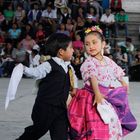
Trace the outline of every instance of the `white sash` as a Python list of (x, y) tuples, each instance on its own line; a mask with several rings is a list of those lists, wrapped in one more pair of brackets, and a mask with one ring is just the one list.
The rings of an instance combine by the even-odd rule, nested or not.
[(10, 101), (15, 99), (15, 95), (16, 95), (17, 88), (21, 79), (23, 75), (23, 71), (24, 67), (22, 64), (18, 64), (13, 70), (10, 80), (7, 92), (7, 94), (5, 102), (5, 111), (7, 109)]

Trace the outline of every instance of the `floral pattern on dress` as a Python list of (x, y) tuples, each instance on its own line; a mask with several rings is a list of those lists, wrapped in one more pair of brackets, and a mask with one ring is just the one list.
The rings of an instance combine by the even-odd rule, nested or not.
[(82, 65), (80, 70), (81, 70), (82, 75), (84, 82), (84, 84), (90, 85), (89, 79), (93, 77), (94, 76), (96, 77), (99, 83), (100, 84), (106, 87), (109, 87), (111, 85), (112, 81), (115, 81), (116, 79), (121, 80), (121, 79), (125, 74), (122, 68), (115, 63), (114, 61), (109, 58), (105, 56), (104, 57), (105, 63), (104, 65), (100, 64), (100, 63), (96, 58), (89, 56)]

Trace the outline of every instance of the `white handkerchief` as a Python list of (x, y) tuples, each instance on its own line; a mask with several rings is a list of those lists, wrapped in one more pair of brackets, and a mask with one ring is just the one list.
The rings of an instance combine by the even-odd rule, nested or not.
[(13, 70), (10, 80), (8, 88), (7, 93), (5, 104), (5, 110), (6, 110), (8, 106), (10, 101), (15, 99), (15, 95), (16, 95), (17, 88), (21, 79), (23, 75), (23, 71), (24, 67), (22, 64), (18, 64)]
[(103, 103), (98, 103), (97, 105), (97, 109), (100, 115), (100, 116), (106, 125), (107, 124), (111, 123), (111, 121), (114, 117), (115, 115), (116, 117), (115, 112), (111, 104), (104, 99), (102, 102)]

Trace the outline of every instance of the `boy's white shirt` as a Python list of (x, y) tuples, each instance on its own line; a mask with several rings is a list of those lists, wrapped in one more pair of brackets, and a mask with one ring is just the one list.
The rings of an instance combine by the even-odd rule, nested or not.
[[(5, 110), (7, 109), (10, 101), (15, 99), (16, 92), (20, 81), (21, 81), (23, 74), (23, 73), (30, 76), (35, 77), (37, 81), (38, 80), (44, 78), (46, 75), (50, 73), (52, 69), (50, 63), (46, 61), (47, 62), (42, 63), (42, 64), (35, 68), (29, 68), (27, 67), (23, 68), (25, 67), (21, 64), (18, 64), (14, 69), (11, 76), (7, 92), (5, 103)], [(62, 66), (62, 67), (67, 74), (68, 71), (68, 67), (67, 67), (70, 63), (71, 62), (66, 62), (61, 59), (57, 57), (53, 57), (55, 58), (52, 58), (55, 62), (61, 66)], [(77, 88), (78, 88), (78, 81), (74, 71), (73, 67), (71, 67), (73, 71), (74, 75), (74, 87)]]
[[(50, 63), (46, 61), (47, 62), (42, 63), (42, 64), (35, 68), (31, 68), (25, 67), (24, 72), (26, 74), (35, 78), (36, 78), (36, 80), (42, 79), (42, 78), (46, 77), (46, 75), (50, 73), (52, 69)], [(71, 67), (74, 74), (74, 87), (77, 88), (78, 86), (78, 82), (77, 78), (75, 74), (75, 72), (72, 66), (71, 66), (69, 61), (65, 62), (65, 61), (57, 57), (52, 57), (53, 60), (59, 65), (63, 68), (66, 73), (68, 72), (68, 65), (70, 65), (70, 67)]]

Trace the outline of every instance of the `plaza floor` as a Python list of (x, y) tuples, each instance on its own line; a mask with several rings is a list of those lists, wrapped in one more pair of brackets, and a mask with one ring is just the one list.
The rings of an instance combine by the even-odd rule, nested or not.
[[(10, 103), (7, 110), (5, 111), (4, 107), (5, 103), (5, 99), (9, 80), (8, 78), (0, 78), (0, 140), (14, 140), (22, 133), (23, 133), (25, 127), (31, 124), (32, 124), (32, 122), (30, 116), (33, 104), (34, 104), (34, 100), (36, 96), (37, 95), (33, 93), (33, 89), (34, 81), (33, 79), (22, 79), (18, 88), (17, 94), (16, 95), (16, 99)], [(124, 140), (140, 140), (140, 108), (139, 110), (140, 104), (140, 82), (130, 82), (130, 86), (129, 89), (130, 89), (128, 97), (129, 97), (129, 99), (130, 107), (137, 120), (138, 124), (138, 126), (136, 130), (123, 139)], [(48, 133), (39, 140), (50, 140), (49, 134)], [(81, 86), (81, 80), (79, 83), (79, 86)]]

